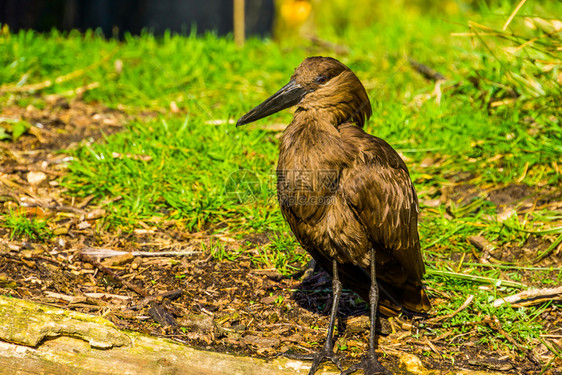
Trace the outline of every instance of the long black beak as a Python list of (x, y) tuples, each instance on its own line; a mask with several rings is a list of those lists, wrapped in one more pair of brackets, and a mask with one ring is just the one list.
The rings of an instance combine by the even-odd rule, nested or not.
[(274, 94), (259, 105), (240, 118), (237, 122), (236, 126), (244, 125), (268, 116), (279, 111), (298, 104), (307, 93), (308, 92), (293, 80), (291, 81)]

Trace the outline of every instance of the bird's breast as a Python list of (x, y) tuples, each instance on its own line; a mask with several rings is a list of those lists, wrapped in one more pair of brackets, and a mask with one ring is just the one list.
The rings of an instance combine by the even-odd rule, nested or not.
[[(280, 207), (292, 230), (305, 249), (313, 254), (317, 250), (342, 262), (364, 263), (362, 257), (366, 255), (369, 247), (367, 238), (341, 192), (342, 179), (353, 162), (352, 156), (344, 149), (344, 145), (338, 130), (330, 124), (328, 128), (315, 122), (306, 126), (297, 126), (293, 123), (288, 127), (281, 140), (280, 151), (277, 173), (277, 185)], [(356, 252), (353, 257), (350, 252)]]
[(323, 127), (315, 121), (311, 121), (305, 124), (292, 123), (287, 129), (281, 140), (280, 150), (277, 173), (277, 179), (278, 196), (281, 206), (292, 207), (303, 214), (303, 220), (313, 216), (317, 218), (323, 215), (326, 207), (331, 201), (338, 190), (342, 172), (347, 165), (347, 158), (342, 151), (340, 134), (331, 126)]

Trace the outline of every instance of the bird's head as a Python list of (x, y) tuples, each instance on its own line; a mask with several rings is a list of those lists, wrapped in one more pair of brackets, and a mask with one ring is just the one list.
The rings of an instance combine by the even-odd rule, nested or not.
[(331, 116), (335, 126), (345, 122), (353, 122), (362, 127), (364, 123), (371, 115), (371, 106), (365, 89), (357, 77), (347, 66), (332, 57), (307, 57), (295, 71), (289, 82), (278, 91), (259, 105), (240, 118), (236, 126), (247, 124), (268, 116), (281, 110), (297, 105), (299, 110), (313, 110), (322, 111), (323, 116)]

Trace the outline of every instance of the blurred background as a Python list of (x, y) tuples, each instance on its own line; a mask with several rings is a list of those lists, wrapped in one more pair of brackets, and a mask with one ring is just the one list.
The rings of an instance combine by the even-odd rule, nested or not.
[[(106, 37), (121, 36), (126, 32), (135, 35), (146, 29), (158, 36), (167, 30), (181, 34), (190, 34), (195, 28), (199, 33), (213, 31), (222, 36), (233, 31), (233, 0), (211, 0), (205, 1), (191, 0), (2, 0), (0, 3), (0, 22), (8, 24), (12, 30), (29, 29), (40, 31), (48, 31), (54, 28), (61, 30), (77, 29), (83, 31), (90, 29), (100, 29)], [(245, 0), (247, 35), (270, 35), (272, 30), (274, 10), (274, 0)]]
[[(175, 33), (189, 34), (195, 29), (199, 34), (212, 31), (221, 36), (233, 31), (233, 0), (208, 0), (203, 2), (195, 0), (34, 0), (1, 0), (0, 5), (0, 23), (8, 25), (13, 32), (22, 29), (31, 29), (39, 31), (48, 31), (54, 28), (61, 30), (77, 29), (83, 31), (90, 29), (100, 29), (106, 37), (121, 37), (127, 32), (137, 36), (144, 28), (158, 36), (168, 30)], [(384, 9), (390, 6), (405, 7), (415, 12), (428, 12), (451, 15), (468, 10), (477, 5), (491, 1), (451, 0), (442, 1), (430, 0), (355, 0), (352, 7), (347, 0), (245, 0), (245, 35), (288, 37), (314, 33), (315, 29), (322, 25), (329, 25), (336, 31), (342, 31), (351, 23), (358, 27), (365, 26), (382, 18), (385, 14)]]

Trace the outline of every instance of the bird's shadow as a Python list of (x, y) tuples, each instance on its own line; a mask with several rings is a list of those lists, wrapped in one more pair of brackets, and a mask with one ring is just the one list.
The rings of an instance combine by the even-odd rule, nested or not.
[[(302, 278), (301, 283), (297, 285), (297, 289), (292, 295), (292, 299), (301, 307), (313, 313), (326, 316), (330, 315), (333, 298), (332, 291), (332, 279), (330, 275), (318, 267), (313, 270), (307, 270)], [(350, 290), (344, 289), (342, 293), (341, 300), (339, 307), (339, 316), (347, 318), (354, 316), (368, 315), (369, 311), (369, 305), (364, 301), (357, 294)]]
[[(330, 315), (333, 298), (332, 291), (332, 279), (330, 275), (319, 267), (315, 265), (314, 269), (310, 268), (305, 271), (300, 284), (297, 285), (297, 289), (292, 295), (292, 299), (301, 307), (315, 314), (326, 316)], [(338, 311), (338, 332), (346, 332), (349, 319), (360, 316), (369, 316), (369, 304), (351, 290), (344, 289), (342, 293)], [(376, 325), (376, 333), (386, 335), (392, 330), (386, 317), (377, 314)]]

